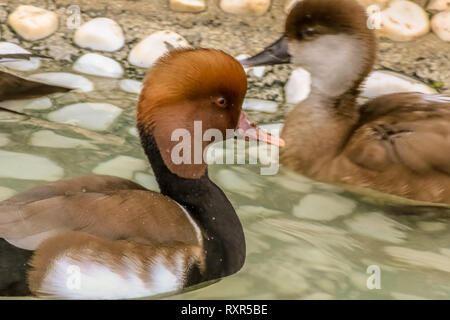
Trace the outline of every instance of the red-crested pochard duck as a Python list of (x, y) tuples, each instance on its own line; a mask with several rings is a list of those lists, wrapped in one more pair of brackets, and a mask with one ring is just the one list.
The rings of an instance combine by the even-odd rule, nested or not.
[[(33, 98), (35, 98), (53, 93), (70, 91), (71, 89), (59, 86), (50, 85), (34, 81), (28, 80), (22, 78), (4, 71), (0, 71), (0, 101)], [(0, 63), (8, 61), (23, 60), (27, 60), (33, 57), (49, 58), (50, 57), (33, 54), (24, 54), (0, 54)]]
[[(240, 63), (224, 52), (211, 49), (177, 49), (164, 56), (148, 71), (137, 109), (137, 124), (142, 145), (154, 171), (161, 193), (152, 192), (131, 181), (111, 176), (93, 175), (63, 180), (34, 188), (0, 203), (0, 265), (0, 294), (22, 294), (29, 289), (32, 295), (67, 298), (105, 299), (142, 297), (177, 290), (203, 281), (221, 278), (237, 272), (244, 263), (246, 250), (243, 230), (235, 211), (225, 195), (208, 177), (207, 166), (203, 159), (196, 164), (179, 164), (172, 160), (171, 153), (179, 142), (170, 138), (176, 129), (187, 131), (194, 137), (194, 121), (201, 121), (203, 133), (209, 129), (219, 130), (224, 136), (226, 130), (235, 130), (239, 122), (246, 130), (250, 124), (241, 111), (247, 84), (245, 72)], [(210, 143), (200, 141), (205, 147)]]
[(312, 87), (310, 96), (302, 102), (288, 115), (281, 133), (286, 145), (279, 153), (282, 164), (302, 174), (325, 182), (355, 185), (410, 199), (429, 202), (450, 204), (450, 97), (412, 93), (399, 93), (380, 96), (361, 106), (356, 101), (361, 85), (372, 69), (376, 55), (376, 38), (373, 31), (367, 27), (367, 17), (364, 8), (354, 0), (304, 0), (297, 3), (287, 17), (284, 36), (260, 53), (240, 62), (245, 66), (250, 66), (290, 63), (304, 67), (311, 73)]

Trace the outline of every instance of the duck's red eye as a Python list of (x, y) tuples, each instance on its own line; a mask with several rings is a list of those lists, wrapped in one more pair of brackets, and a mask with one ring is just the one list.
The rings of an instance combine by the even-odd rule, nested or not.
[(218, 98), (215, 103), (216, 103), (217, 106), (221, 107), (225, 107), (226, 105), (226, 99), (222, 97), (220, 98)]

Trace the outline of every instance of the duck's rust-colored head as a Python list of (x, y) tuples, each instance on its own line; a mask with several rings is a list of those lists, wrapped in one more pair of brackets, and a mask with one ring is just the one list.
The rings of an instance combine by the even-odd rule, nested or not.
[[(199, 146), (203, 151), (211, 141), (202, 141), (205, 131), (220, 133), (223, 138), (227, 138), (227, 129), (232, 130), (239, 128), (246, 130), (252, 125), (242, 112), (242, 106), (246, 92), (247, 84), (246, 75), (243, 68), (239, 62), (229, 55), (220, 50), (208, 49), (178, 49), (172, 51), (160, 59), (149, 71), (144, 82), (144, 87), (141, 93), (137, 113), (138, 128), (147, 132), (151, 132), (156, 142), (166, 166), (174, 173), (183, 178), (199, 178), (204, 174), (206, 167), (203, 157), (203, 152), (198, 154)], [(177, 164), (172, 157), (172, 151), (180, 142), (179, 134), (187, 133), (191, 141), (190, 155), (182, 154), (191, 160), (189, 164), (183, 163)], [(276, 140), (260, 132), (255, 138), (274, 143)], [(177, 136), (172, 140), (172, 135)]]

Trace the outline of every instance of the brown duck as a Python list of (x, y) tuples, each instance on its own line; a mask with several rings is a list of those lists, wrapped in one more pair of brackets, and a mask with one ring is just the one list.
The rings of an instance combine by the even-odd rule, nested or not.
[(304, 67), (311, 72), (312, 88), (309, 98), (297, 105), (287, 118), (281, 135), (287, 146), (281, 150), (280, 159), (284, 165), (302, 174), (324, 182), (351, 184), (419, 201), (450, 204), (450, 97), (412, 93), (396, 93), (378, 97), (361, 106), (357, 105), (356, 101), (361, 85), (372, 69), (376, 54), (376, 38), (373, 30), (368, 29), (366, 11), (354, 0), (303, 0), (296, 4), (286, 19), (284, 36), (259, 54), (240, 62), (246, 66), (289, 63)]

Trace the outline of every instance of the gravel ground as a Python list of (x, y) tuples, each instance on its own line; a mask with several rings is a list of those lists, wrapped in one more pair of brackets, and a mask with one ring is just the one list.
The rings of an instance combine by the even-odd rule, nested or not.
[[(55, 58), (58, 65), (71, 64), (82, 54), (91, 51), (77, 47), (72, 41), (74, 30), (65, 26), (69, 15), (67, 8), (72, 5), (78, 5), (81, 11), (82, 23), (96, 17), (108, 17), (122, 25), (126, 39), (126, 44), (120, 51), (109, 53), (101, 53), (121, 62), (126, 71), (126, 77), (142, 80), (146, 69), (137, 68), (129, 64), (127, 57), (131, 49), (137, 42), (153, 32), (166, 29), (175, 31), (182, 35), (194, 46), (220, 48), (235, 56), (243, 53), (254, 54), (278, 38), (282, 31), (285, 17), (283, 0), (274, 0), (269, 12), (260, 17), (238, 16), (223, 12), (218, 6), (218, 0), (208, 0), (208, 9), (201, 13), (182, 13), (170, 11), (167, 0), (83, 0), (79, 1), (69, 0), (3, 0), (0, 4), (1, 40), (17, 43), (26, 48)], [(417, 78), (430, 85), (441, 85), (440, 91), (450, 94), (450, 43), (443, 42), (432, 33), (411, 42), (397, 42), (380, 39), (378, 60), (375, 69), (389, 69)], [(57, 32), (45, 39), (31, 42), (20, 39), (6, 23), (7, 16), (20, 4), (29, 4), (57, 12), (60, 18), (60, 26)], [(273, 100), (280, 103), (279, 111), (274, 114), (254, 113), (253, 117), (259, 122), (269, 122), (282, 120), (290, 107), (283, 104), (283, 87), (292, 69), (291, 66), (268, 67), (262, 80), (250, 75), (248, 97)], [(417, 0), (421, 4), (427, 1)]]

